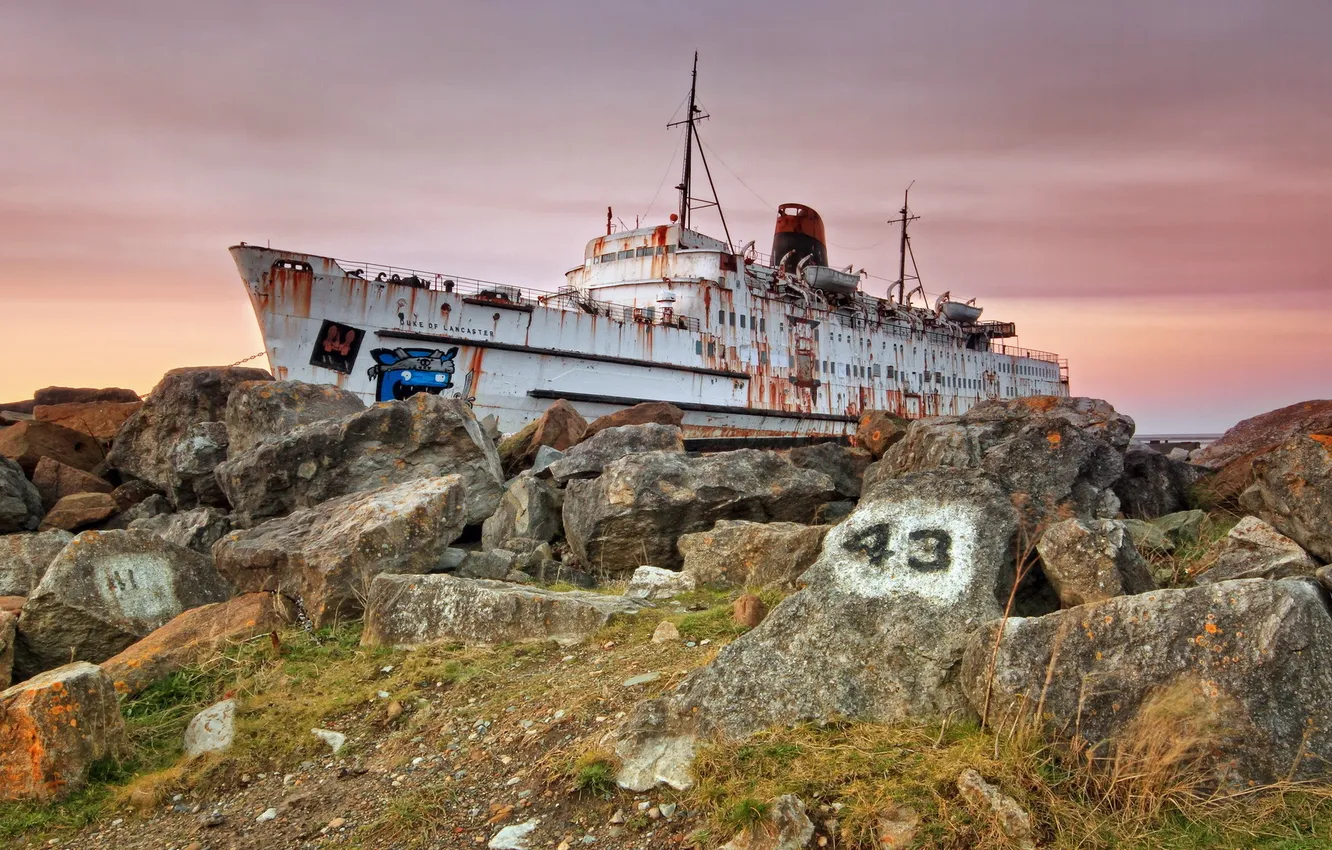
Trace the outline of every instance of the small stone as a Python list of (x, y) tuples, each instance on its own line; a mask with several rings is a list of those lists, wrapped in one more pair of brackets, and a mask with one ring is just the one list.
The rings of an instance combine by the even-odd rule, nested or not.
[(208, 752), (215, 752), (227, 750), (234, 742), (236, 704), (234, 700), (228, 699), (217, 703), (196, 714), (187, 727), (184, 737), (184, 755), (188, 760)]
[(256, 822), (261, 823), (271, 821), (276, 819), (278, 815), (277, 809), (270, 807), (256, 817)]
[(664, 620), (658, 624), (652, 635), (651, 640), (652, 644), (661, 644), (679, 641), (681, 636), (678, 628), (674, 623)]
[(674, 816), (678, 808), (678, 804), (674, 803), (661, 803), (658, 808), (662, 817), (669, 819)]
[(661, 818), (661, 813), (659, 807), (650, 807), (646, 813), (647, 817), (651, 820), (657, 820)]
[(214, 828), (222, 825), (225, 821), (225, 815), (221, 812), (217, 810), (213, 810), (199, 817), (199, 821), (202, 826), (208, 828)]
[(631, 687), (646, 684), (656, 681), (661, 677), (661, 672), (653, 671), (631, 677), (623, 682), (623, 687)]
[(967, 769), (960, 774), (956, 783), (961, 797), (974, 807), (981, 810), (989, 809), (997, 820), (1002, 832), (1020, 848), (1027, 850), (1036, 846), (1032, 830), (1030, 816), (1013, 798), (1003, 793), (998, 787), (987, 782), (973, 769)]
[(345, 818), (341, 817), (333, 818), (327, 825), (328, 830), (334, 830), (342, 828), (347, 822)]
[(767, 613), (766, 606), (759, 597), (753, 594), (744, 594), (737, 599), (733, 605), (733, 619), (738, 624), (752, 629), (761, 623)]
[(402, 716), (404, 710), (400, 701), (396, 700), (392, 700), (387, 707), (386, 714), (388, 722), (393, 722)]
[(531, 835), (540, 823), (540, 819), (533, 819), (519, 824), (511, 825), (503, 828), (490, 840), (487, 846), (492, 850), (526, 850)]
[(346, 737), (344, 734), (330, 730), (316, 728), (311, 730), (312, 734), (319, 738), (329, 745), (335, 755), (342, 749), (346, 742)]
[(627, 817), (623, 809), (617, 809), (610, 818), (609, 823), (615, 825), (619, 825), (625, 823), (627, 819)]

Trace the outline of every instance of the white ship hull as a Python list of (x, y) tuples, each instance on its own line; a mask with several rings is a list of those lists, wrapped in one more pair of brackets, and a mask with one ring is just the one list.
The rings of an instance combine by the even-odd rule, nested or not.
[(593, 240), (583, 264), (569, 273), (570, 286), (555, 294), (524, 291), (477, 281), (344, 263), (323, 257), (241, 245), (231, 249), (262, 329), (270, 369), (278, 379), (336, 384), (373, 403), (425, 391), (470, 399), (479, 418), (493, 413), (504, 432), (519, 430), (558, 398), (568, 399), (588, 419), (643, 401), (668, 401), (684, 409), (687, 437), (836, 436), (853, 433), (862, 411), (882, 408), (909, 417), (959, 413), (988, 398), (1068, 394), (1067, 379), (1054, 355), (1008, 349), (957, 329), (926, 327), (910, 315), (876, 315), (794, 296), (779, 284), (756, 285), (766, 269), (721, 249), (699, 233), (663, 226)]

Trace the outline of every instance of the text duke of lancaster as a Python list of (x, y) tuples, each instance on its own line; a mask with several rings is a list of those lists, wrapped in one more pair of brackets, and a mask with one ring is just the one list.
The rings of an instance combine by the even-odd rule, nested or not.
[(408, 328), (455, 333), (478, 337), (494, 337), (494, 330), (480, 329), (461, 326), (447, 326), (435, 323), (420, 321), (400, 321), (400, 328)]

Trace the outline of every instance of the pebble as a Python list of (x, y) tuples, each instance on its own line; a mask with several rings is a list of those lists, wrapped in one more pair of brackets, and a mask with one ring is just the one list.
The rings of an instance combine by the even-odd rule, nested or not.
[(221, 826), (225, 821), (225, 817), (220, 811), (214, 810), (201, 816), (199, 820), (202, 826), (210, 828)]
[(651, 643), (656, 644), (661, 644), (678, 641), (681, 636), (677, 626), (668, 620), (662, 620), (655, 629), (651, 638)]
[(256, 817), (256, 822), (261, 823), (274, 820), (277, 818), (278, 814), (277, 809), (270, 807)]
[(659, 805), (659, 811), (664, 818), (669, 819), (674, 816), (678, 808), (678, 804), (674, 803), (664, 803)]
[(341, 817), (336, 817), (327, 824), (327, 829), (334, 830), (342, 828), (347, 822), (345, 818)]
[(617, 825), (624, 824), (627, 819), (625, 812), (621, 809), (617, 809), (612, 816), (609, 821), (610, 824)]
[(645, 684), (653, 682), (657, 680), (661, 677), (661, 673), (656, 671), (646, 673), (631, 677), (623, 682), (623, 687), (631, 687)]

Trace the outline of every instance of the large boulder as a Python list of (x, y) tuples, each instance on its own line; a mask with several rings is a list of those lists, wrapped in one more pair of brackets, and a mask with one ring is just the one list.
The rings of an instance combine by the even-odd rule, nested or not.
[(1124, 455), (1124, 473), (1114, 484), (1113, 489), (1120, 502), (1124, 517), (1150, 519), (1189, 508), (1192, 488), (1206, 473), (1205, 469), (1169, 457), (1151, 449), (1130, 448)]
[(494, 514), (485, 520), (482, 527), (482, 541), (486, 549), (503, 548), (506, 542), (514, 538), (530, 539), (540, 542), (552, 541), (561, 530), (563, 493), (547, 481), (535, 477), (529, 472), (524, 472), (508, 482)]
[(1207, 569), (1196, 577), (1197, 584), (1252, 578), (1280, 579), (1290, 577), (1315, 575), (1319, 565), (1302, 547), (1259, 518), (1250, 516), (1242, 518), (1214, 548), (1215, 559)]
[(712, 663), (691, 673), (672, 694), (639, 705), (619, 731), (616, 751), (622, 762), (619, 784), (642, 791), (661, 781), (681, 789), (692, 782), (688, 769), (697, 742), (715, 737), (735, 741), (771, 725), (851, 719), (889, 722), (926, 717), (968, 718), (971, 714), (956, 677), (968, 633), (1000, 613), (998, 596), (1012, 575), (1018, 516), (1003, 489), (990, 476), (975, 472), (930, 472), (886, 482), (845, 521), (828, 532), (820, 558), (805, 574), (806, 588), (784, 599), (757, 627), (723, 648)]
[(284, 435), (299, 426), (321, 421), (343, 418), (363, 411), (367, 407), (358, 395), (336, 386), (289, 381), (255, 381), (238, 385), (232, 391), (227, 401), (225, 423), (230, 442), (229, 452), (234, 455), (249, 451), (265, 440)]
[(0, 456), (0, 534), (34, 530), (38, 527), (44, 512), (41, 495), (37, 488), (29, 481), (19, 464), (5, 457)]
[(433, 643), (460, 641), (472, 644), (555, 641), (564, 645), (577, 644), (606, 625), (613, 616), (638, 613), (647, 603), (637, 600), (582, 591), (560, 592), (496, 581), (464, 579), (446, 575), (412, 576), (380, 574), (371, 586), (362, 641), (364, 645), (409, 648)]
[(116, 514), (116, 503), (109, 493), (101, 492), (85, 492), (62, 497), (46, 514), (38, 528), (42, 531), (55, 530), (76, 531), (96, 524)]
[(569, 402), (559, 398), (541, 416), (514, 434), (501, 441), (498, 447), (499, 456), (505, 475), (512, 475), (531, 467), (537, 451), (542, 446), (548, 446), (564, 452), (584, 439), (588, 426), (586, 421)]
[(112, 441), (126, 421), (143, 405), (137, 398), (133, 401), (117, 402), (103, 401), (79, 402), (39, 405), (34, 408), (33, 415), (35, 420), (51, 422), (94, 437), (106, 443)]
[(173, 544), (210, 555), (213, 545), (232, 529), (229, 516), (217, 508), (201, 507), (188, 511), (136, 518), (128, 524), (128, 528), (155, 534)]
[(1243, 420), (1228, 430), (1218, 439), (1191, 456), (1194, 463), (1214, 469), (1219, 469), (1245, 457), (1287, 443), (1294, 437), (1332, 429), (1332, 400), (1309, 400), (1274, 410)]
[(1316, 433), (1294, 438), (1253, 461), (1254, 484), (1240, 496), (1241, 505), (1250, 513), (1264, 520), (1324, 562), (1332, 562), (1332, 429), (1327, 433)]
[(316, 627), (359, 616), (373, 578), (380, 573), (426, 573), (434, 568), (450, 544), (461, 535), (464, 525), (464, 485), (459, 475), (414, 480), (334, 499), (223, 537), (212, 549), (217, 569), (242, 592), (275, 591), (300, 600)]
[(1131, 754), (1144, 734), (1169, 735), (1187, 743), (1192, 735), (1202, 735), (1196, 753), (1220, 784), (1242, 788), (1284, 779), (1327, 779), (1332, 763), (1332, 620), (1318, 584), (1309, 578), (1228, 582), (1114, 598), (1036, 618), (1017, 618), (989, 623), (970, 639), (960, 679), (974, 708), (1000, 728), (1019, 714), (1028, 722), (1034, 710), (1049, 736), (1078, 739), (1100, 757), (1112, 757), (1125, 746)]
[(88, 663), (73, 663), (40, 675), (0, 692), (0, 800), (43, 802), (60, 798), (85, 786), (92, 765), (104, 757), (120, 754), (126, 747), (125, 729), (116, 694), (110, 679), (96, 666)]
[(1044, 573), (1065, 608), (1100, 601), (1120, 595), (1141, 593), (1156, 589), (1149, 566), (1139, 553), (1125, 525), (1116, 520), (1087, 520), (1069, 519), (1049, 526), (1036, 544)]
[(678, 428), (682, 426), (684, 411), (669, 402), (656, 401), (640, 403), (599, 417), (588, 425), (583, 439), (588, 439), (607, 429), (632, 425), (656, 424)]
[(7, 610), (0, 609), (0, 690), (6, 689), (11, 685), (14, 654), (14, 645), (16, 637), (18, 615)]
[(113, 681), (117, 692), (129, 695), (137, 694), (152, 684), (189, 665), (206, 660), (229, 647), (255, 636), (277, 631), (295, 619), (294, 607), (282, 596), (269, 593), (247, 593), (227, 601), (202, 606), (185, 611), (100, 665), (102, 669)]
[(864, 475), (873, 458), (870, 452), (864, 449), (847, 447), (831, 441), (791, 449), (788, 454), (790, 461), (798, 467), (824, 472), (832, 478), (839, 495), (847, 499), (856, 499), (860, 497)]
[(85, 471), (67, 465), (49, 457), (43, 457), (37, 464), (32, 476), (32, 483), (41, 495), (43, 508), (49, 511), (56, 503), (66, 496), (84, 493), (111, 493), (115, 488), (104, 479)]
[(230, 507), (216, 477), (215, 470), (228, 456), (229, 438), (226, 424), (216, 421), (203, 421), (189, 426), (168, 452), (171, 470), (167, 478), (166, 496), (176, 509), (187, 510), (201, 506)]
[(912, 421), (905, 437), (887, 450), (883, 458), (866, 473), (864, 488), (869, 494), (878, 482), (912, 472), (943, 468), (980, 469), (998, 478), (1023, 516), (1026, 529), (1033, 537), (1045, 524), (1073, 517), (1088, 519), (1116, 516), (1119, 506), (1111, 487), (1123, 475), (1123, 454), (1132, 437), (1134, 422), (1100, 399), (1037, 396), (1012, 400), (983, 402), (961, 416)]
[(24, 605), (20, 622), (16, 667), (26, 675), (74, 660), (99, 662), (114, 655), (185, 610), (229, 598), (232, 590), (204, 556), (146, 533), (134, 531), (88, 531), (77, 536), (56, 557)]
[(223, 422), (228, 396), (236, 386), (247, 381), (273, 380), (265, 370), (242, 367), (190, 367), (168, 371), (145, 400), (142, 408), (128, 419), (117, 436), (108, 457), (110, 466), (131, 477), (146, 480), (163, 492), (169, 492), (173, 484), (173, 465), (177, 444), (190, 436), (192, 427), (203, 422)]
[(909, 420), (887, 411), (879, 410), (870, 410), (863, 413), (858, 423), (855, 441), (857, 447), (867, 450), (875, 460), (880, 459), (886, 450), (904, 437), (910, 424)]
[(340, 420), (325, 420), (298, 427), (285, 436), (270, 438), (249, 451), (233, 456), (218, 467), (217, 478), (243, 524), (313, 506), (337, 497), (409, 481), (455, 474), (461, 476), (465, 489), (464, 517), (467, 525), (479, 524), (494, 512), (504, 489), (496, 449), (482, 432), (470, 408), (462, 401), (420, 392), (404, 401), (381, 403)]
[(86, 434), (49, 422), (25, 420), (0, 430), (0, 455), (16, 462), (23, 470), (26, 475), (31, 476), (41, 458), (48, 457), (84, 471), (91, 472), (104, 462), (105, 454), (96, 439)]
[(53, 386), (36, 390), (33, 397), (34, 411), (36, 406), (54, 406), (68, 404), (111, 403), (136, 403), (140, 401), (140, 395), (133, 390), (124, 388), (77, 388)]
[(720, 589), (776, 586), (785, 589), (796, 588), (799, 577), (818, 559), (824, 538), (830, 527), (826, 525), (813, 526), (787, 522), (762, 523), (721, 520), (711, 530), (681, 535), (677, 545), (683, 559), (683, 572), (693, 577), (697, 585)]
[(681, 534), (709, 529), (720, 519), (809, 522), (819, 505), (836, 497), (832, 479), (826, 474), (797, 467), (776, 454), (747, 449), (694, 458), (674, 452), (654, 452), (628, 455), (612, 463), (595, 479), (570, 481), (566, 488), (563, 518), (566, 537), (574, 553), (587, 568), (597, 572), (624, 574), (646, 563), (665, 568), (679, 568), (683, 561), (675, 546)]
[(75, 536), (66, 531), (56, 530), (47, 532), (0, 535), (0, 596), (27, 596), (37, 585), (54, 559)]
[(655, 451), (673, 452), (683, 454), (685, 450), (680, 429), (673, 426), (651, 423), (638, 425), (627, 425), (605, 429), (568, 450), (562, 457), (550, 464), (549, 473), (555, 481), (563, 485), (574, 478), (594, 478), (608, 465), (626, 455)]

